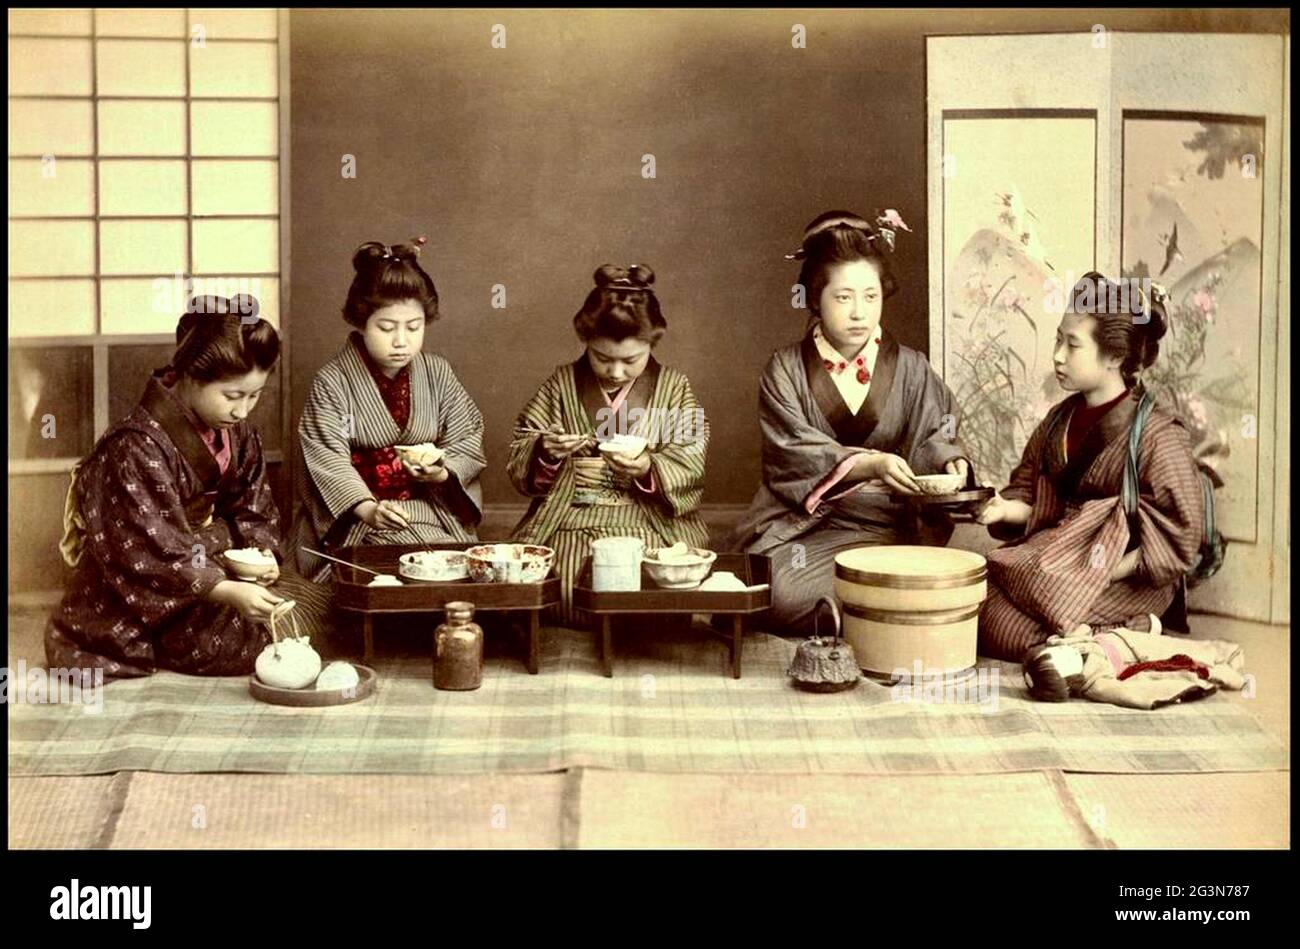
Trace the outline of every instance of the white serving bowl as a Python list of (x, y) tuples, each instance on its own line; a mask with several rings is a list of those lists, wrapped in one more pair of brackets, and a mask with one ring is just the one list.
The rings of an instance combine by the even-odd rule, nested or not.
[(411, 464), (423, 467), (430, 467), (439, 464), (445, 455), (445, 451), (432, 443), (423, 443), (416, 445), (395, 445), (394, 447), (399, 457)]
[(626, 435), (616, 435), (611, 438), (598, 444), (598, 450), (603, 454), (618, 454), (633, 458), (639, 457), (648, 448), (648, 440), (642, 436)]
[(916, 475), (915, 480), (923, 493), (929, 495), (940, 495), (951, 494), (959, 492), (965, 483), (965, 476), (958, 474), (944, 474)]
[(686, 555), (680, 557), (664, 556), (671, 548), (661, 548), (645, 552), (642, 562), (651, 578), (657, 586), (667, 589), (694, 589), (706, 578), (718, 556), (715, 552), (701, 548), (689, 548)]
[(225, 551), (222, 556), (234, 574), (242, 580), (256, 580), (276, 566), (277, 562), (273, 556), (268, 556), (255, 548), (241, 548)]
[(540, 583), (547, 577), (555, 560), (555, 549), (546, 546), (514, 543), (498, 543), (475, 546), (465, 551), (469, 575), (474, 582), (493, 583)]
[(430, 551), (419, 551), (403, 554), (399, 559), (399, 574), (410, 579), (425, 581), (448, 581), (463, 580), (469, 577), (468, 561), (465, 552), (450, 550), (434, 550)]

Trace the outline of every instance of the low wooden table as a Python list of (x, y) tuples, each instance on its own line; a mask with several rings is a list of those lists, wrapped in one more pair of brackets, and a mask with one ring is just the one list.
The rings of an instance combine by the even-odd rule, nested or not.
[(410, 552), (428, 550), (464, 550), (478, 544), (453, 543), (409, 546), (360, 546), (340, 549), (334, 555), (363, 567), (400, 577), (403, 586), (369, 586), (372, 575), (341, 564), (332, 564), (334, 603), (338, 608), (360, 614), (363, 623), (364, 662), (371, 665), (373, 658), (373, 618), (378, 614), (443, 612), (447, 603), (467, 600), (475, 605), (476, 612), (527, 613), (527, 647), (525, 663), (529, 673), (538, 674), (540, 665), (540, 614), (545, 609), (560, 602), (560, 582), (553, 570), (541, 584), (477, 583), (469, 580), (449, 581), (428, 581), (410, 580), (399, 575), (399, 557)]
[[(592, 559), (587, 556), (574, 590), (574, 606), (600, 617), (599, 647), (603, 674), (607, 677), (613, 676), (612, 620), (620, 614), (684, 614), (705, 613), (732, 615), (731, 633), (709, 630), (729, 645), (732, 677), (741, 678), (741, 657), (745, 617), (771, 607), (771, 587), (760, 591), (738, 592), (663, 589), (657, 586), (643, 567), (641, 590), (632, 592), (598, 592), (592, 589)], [(770, 584), (770, 559), (764, 555), (724, 553), (718, 555), (712, 571), (731, 571), (747, 585)]]

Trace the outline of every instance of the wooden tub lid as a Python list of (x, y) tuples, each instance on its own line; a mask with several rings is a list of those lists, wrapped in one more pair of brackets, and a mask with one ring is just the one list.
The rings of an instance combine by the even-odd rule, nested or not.
[(982, 555), (954, 548), (906, 545), (860, 547), (842, 552), (835, 557), (835, 574), (837, 578), (852, 582), (890, 587), (924, 588), (939, 583), (950, 585), (973, 584), (984, 580), (986, 575), (986, 560)]

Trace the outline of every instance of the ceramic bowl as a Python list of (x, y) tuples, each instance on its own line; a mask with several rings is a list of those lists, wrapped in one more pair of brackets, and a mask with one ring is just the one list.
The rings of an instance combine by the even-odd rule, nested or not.
[(256, 548), (241, 548), (229, 550), (223, 553), (223, 559), (233, 573), (240, 579), (253, 581), (259, 578), (276, 565), (275, 557), (268, 557)]
[(394, 446), (399, 457), (411, 464), (426, 467), (436, 465), (445, 457), (445, 452), (432, 443), (425, 443), (417, 445), (398, 445)]
[(961, 490), (965, 482), (965, 478), (959, 474), (944, 474), (918, 475), (914, 477), (923, 494), (932, 495), (941, 495), (957, 493)]
[(668, 548), (647, 551), (641, 561), (656, 586), (667, 589), (694, 589), (706, 578), (718, 556), (715, 552), (700, 548), (690, 548), (685, 556), (662, 559)]
[(465, 553), (469, 575), (474, 582), (489, 583), (540, 583), (547, 577), (555, 560), (555, 549), (546, 546), (509, 543), (481, 545), (469, 548)]
[(434, 550), (432, 551), (420, 551), (403, 554), (399, 559), (399, 572), (401, 576), (416, 580), (427, 581), (447, 581), (464, 580), (470, 575), (466, 555), (463, 551)]
[(615, 453), (633, 458), (639, 457), (648, 448), (648, 441), (645, 437), (630, 435), (617, 435), (606, 441), (600, 442), (597, 446), (599, 451), (603, 454), (611, 454)]

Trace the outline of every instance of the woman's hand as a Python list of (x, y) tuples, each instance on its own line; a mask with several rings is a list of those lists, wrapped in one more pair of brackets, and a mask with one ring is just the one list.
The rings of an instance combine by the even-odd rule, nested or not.
[(1008, 502), (995, 491), (993, 497), (983, 503), (973, 516), (976, 523), (987, 526), (1005, 521), (1009, 509)]
[[(263, 586), (269, 586), (275, 583), (280, 577), (280, 569), (277, 561), (265, 572), (256, 579), (256, 583)], [(261, 548), (260, 552), (275, 561), (275, 556), (274, 552), (267, 548)]]
[(373, 529), (381, 531), (402, 529), (410, 526), (408, 517), (404, 509), (395, 502), (388, 500), (379, 501), (369, 500), (358, 505), (355, 510), (358, 517)]
[(914, 495), (921, 493), (920, 487), (915, 480), (915, 475), (905, 460), (898, 455), (881, 452), (867, 456), (867, 460), (864, 464), (868, 477), (880, 479), (890, 488), (903, 494)]
[(648, 450), (635, 457), (624, 454), (611, 452), (604, 455), (609, 466), (616, 474), (635, 479), (643, 478), (651, 470), (651, 456)]
[(252, 582), (225, 580), (217, 584), (209, 593), (207, 598), (211, 601), (232, 608), (249, 621), (260, 622), (268, 621), (275, 606), (283, 602), (283, 598)]
[(587, 435), (578, 435), (564, 434), (562, 426), (558, 423), (553, 423), (548, 427), (551, 433), (541, 437), (540, 451), (543, 459), (551, 464), (555, 464), (565, 459), (586, 444), (589, 439)]
[(431, 465), (424, 466), (412, 463), (403, 458), (402, 465), (410, 477), (419, 482), (435, 484), (441, 483), (447, 480), (450, 474), (449, 470), (441, 462)]
[(967, 460), (963, 458), (956, 458), (946, 463), (944, 467), (945, 473), (962, 476), (964, 486), (969, 476), (969, 464)]

